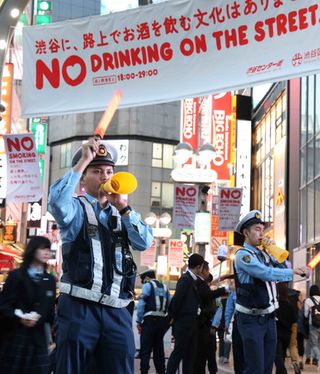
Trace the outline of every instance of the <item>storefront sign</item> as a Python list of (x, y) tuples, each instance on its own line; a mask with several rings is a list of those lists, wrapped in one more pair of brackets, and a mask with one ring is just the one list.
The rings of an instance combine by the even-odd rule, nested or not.
[[(199, 104), (199, 98), (190, 98), (181, 101), (181, 118), (180, 141), (185, 142), (191, 145), (194, 150), (198, 150), (198, 130), (199, 132), (198, 126)], [(191, 157), (186, 163), (188, 164), (192, 163)]]
[[(0, 135), (2, 135), (10, 133), (11, 123), (12, 101), (12, 93), (13, 71), (13, 63), (5, 63), (3, 71), (3, 75), (1, 85), (1, 104), (5, 107), (5, 111), (1, 115), (2, 119), (0, 122)], [(4, 149), (0, 149), (0, 153), (4, 153)]]
[(250, 199), (251, 195), (250, 191), (251, 187), (251, 121), (237, 120), (237, 149), (236, 156), (237, 154), (236, 171), (236, 186), (241, 187), (243, 192), (242, 199), (241, 214), (245, 214), (246, 212), (250, 211)]
[(162, 3), (102, 16), (84, 18), (40, 26), (25, 27), (23, 33), (24, 67), (23, 76), (23, 113), (26, 117), (39, 116), (42, 112), (48, 115), (103, 110), (116, 89), (121, 89), (123, 96), (121, 107), (132, 107), (212, 94), (251, 86), (255, 84), (286, 79), (314, 73), (319, 70), (320, 49), (318, 43), (320, 9), (318, 0), (270, 1), (196, 0), (173, 0)]
[(144, 251), (143, 250), (140, 254), (140, 265), (143, 266), (154, 267), (155, 262), (156, 258), (156, 254), (157, 242), (154, 238), (150, 247)]
[(36, 202), (40, 200), (42, 193), (40, 178), (38, 157), (35, 146), (34, 134), (13, 134), (11, 135), (4, 135), (7, 158), (7, 201), (22, 202)]
[(194, 229), (195, 217), (196, 212), (198, 209), (198, 185), (193, 185), (175, 184), (174, 189), (174, 198), (173, 221), (173, 227), (179, 229)]
[(218, 204), (219, 214), (218, 212), (219, 220), (218, 228), (220, 231), (233, 232), (236, 226), (239, 221), (241, 205), (242, 197), (242, 188), (235, 188), (219, 187), (218, 192), (219, 200)]
[(215, 151), (213, 162), (213, 169), (217, 172), (218, 180), (230, 180), (230, 171), (229, 167), (230, 161), (230, 149), (231, 131), (232, 109), (232, 96), (230, 92), (212, 96), (212, 135), (213, 133), (212, 141)]
[(173, 239), (169, 240), (169, 266), (171, 267), (175, 267), (182, 268), (184, 264), (183, 261), (183, 254), (184, 242), (181, 240), (176, 239)]
[(8, 222), (5, 223), (4, 230), (3, 243), (7, 244), (14, 243), (16, 242), (17, 236), (17, 227), (16, 223), (8, 221)]
[(36, 148), (38, 153), (41, 154), (45, 154), (46, 149), (47, 137), (47, 124), (39, 118), (32, 118), (31, 125), (31, 129), (34, 134), (36, 143)]

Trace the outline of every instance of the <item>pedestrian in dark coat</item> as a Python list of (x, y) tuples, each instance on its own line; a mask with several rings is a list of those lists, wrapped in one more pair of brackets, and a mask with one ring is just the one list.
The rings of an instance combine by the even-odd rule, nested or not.
[(47, 323), (52, 324), (54, 317), (56, 286), (54, 277), (46, 272), (46, 264), (50, 257), (50, 249), (51, 243), (46, 237), (36, 236), (31, 239), (26, 248), (23, 261), (21, 268), (14, 270), (10, 272), (0, 295), (0, 316), (2, 328), (0, 334), (0, 364), (1, 372), (8, 374), (45, 374), (49, 373), (49, 365), (48, 346), (46, 328)]

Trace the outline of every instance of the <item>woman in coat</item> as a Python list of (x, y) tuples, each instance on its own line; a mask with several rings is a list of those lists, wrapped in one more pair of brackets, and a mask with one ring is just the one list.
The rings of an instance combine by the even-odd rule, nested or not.
[(10, 272), (8, 277), (0, 294), (0, 319), (1, 323), (0, 334), (0, 367), (3, 372), (7, 374), (47, 374), (49, 371), (49, 363), (47, 337), (46, 329), (45, 325), (53, 323), (56, 291), (55, 278), (46, 272), (46, 266), (47, 262), (50, 258), (50, 251), (51, 243), (46, 237), (36, 236), (31, 239), (27, 245), (24, 255), (23, 262), (21, 267)]

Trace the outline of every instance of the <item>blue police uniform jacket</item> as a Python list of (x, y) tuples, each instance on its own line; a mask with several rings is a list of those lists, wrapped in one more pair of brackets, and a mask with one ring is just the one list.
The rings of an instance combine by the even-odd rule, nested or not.
[(279, 264), (268, 254), (244, 242), (244, 247), (238, 250), (236, 254), (235, 261), (236, 301), (236, 310), (242, 312), (250, 314), (249, 310), (265, 311), (266, 314), (271, 313), (278, 308), (278, 303), (275, 282), (279, 281), (291, 281), (293, 274), (292, 269), (278, 268)]
[(141, 323), (146, 316), (151, 316), (166, 317), (168, 312), (168, 307), (170, 300), (170, 293), (168, 288), (163, 284), (156, 279), (152, 279), (152, 280), (144, 284), (142, 288), (142, 292), (137, 305), (137, 322)]
[(89, 300), (116, 307), (126, 307), (132, 299), (132, 294), (135, 278), (135, 272), (129, 275), (123, 274), (123, 250), (128, 248), (129, 242), (134, 249), (143, 250), (150, 246), (153, 238), (151, 230), (141, 221), (140, 215), (132, 210), (129, 216), (120, 216), (116, 208), (109, 204), (103, 209), (95, 198), (87, 194), (81, 197), (74, 196), (75, 189), (82, 175), (72, 170), (52, 185), (50, 189), (49, 202), (49, 209), (59, 225), (62, 241), (63, 263), (63, 275), (60, 287), (60, 291), (76, 297)]

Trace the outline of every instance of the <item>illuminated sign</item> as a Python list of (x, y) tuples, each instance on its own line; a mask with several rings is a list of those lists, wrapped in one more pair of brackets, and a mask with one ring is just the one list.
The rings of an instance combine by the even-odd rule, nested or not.
[(1, 114), (2, 118), (0, 122), (0, 135), (2, 135), (10, 133), (11, 121), (11, 116), (12, 104), (11, 106), (12, 98), (12, 93), (13, 71), (13, 63), (8, 63), (4, 65), (3, 76), (1, 86), (1, 104), (5, 106), (5, 111)]
[(31, 129), (35, 136), (36, 148), (38, 153), (41, 154), (45, 154), (47, 137), (47, 124), (42, 122), (40, 118), (33, 118), (31, 124)]

